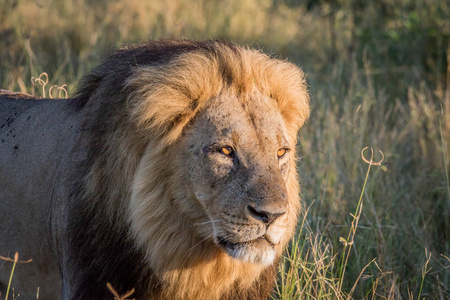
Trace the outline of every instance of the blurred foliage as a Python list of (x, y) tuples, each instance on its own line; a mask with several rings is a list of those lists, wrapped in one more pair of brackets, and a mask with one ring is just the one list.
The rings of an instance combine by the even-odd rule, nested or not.
[[(152, 39), (172, 37), (188, 37), (196, 39), (220, 38), (229, 39), (239, 43), (255, 43), (267, 52), (286, 57), (302, 65), (305, 69), (326, 75), (336, 62), (349, 60), (353, 54), (357, 59), (358, 65), (362, 66), (364, 57), (371, 61), (374, 71), (381, 75), (377, 79), (388, 88), (394, 88), (393, 92), (406, 93), (405, 84), (393, 85), (393, 81), (419, 82), (424, 79), (435, 84), (443, 84), (447, 66), (446, 51), (449, 40), (449, 3), (440, 0), (416, 1), (412, 0), (344, 1), (247, 0), (243, 1), (233, 0), (211, 1), (204, 0), (190, 1), (175, 0), (165, 1), (149, 1), (129, 0), (98, 1), (76, 0), (72, 1), (50, 0), (4, 0), (0, 8), (0, 41), (2, 61), (1, 82), (5, 82), (5, 74), (23, 64), (24, 59), (32, 60), (29, 69), (37, 65), (46, 71), (66, 65), (73, 80), (85, 73), (86, 69), (99, 61), (99, 57), (111, 48), (124, 43), (136, 43)], [(30, 70), (23, 70), (30, 76)]]

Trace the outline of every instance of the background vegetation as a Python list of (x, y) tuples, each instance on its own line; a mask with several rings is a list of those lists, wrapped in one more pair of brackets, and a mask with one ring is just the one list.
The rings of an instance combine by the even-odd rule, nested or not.
[[(297, 1), (293, 0), (169, 0), (165, 1), (107, 0), (0, 0), (0, 88), (41, 95), (40, 90), (32, 85), (30, 79), (45, 71), (49, 76), (49, 86), (68, 84), (69, 95), (73, 93), (80, 77), (100, 62), (104, 53), (124, 43), (139, 43), (152, 39), (172, 37), (187, 37), (197, 39), (221, 38), (263, 49), (267, 53), (289, 60), (301, 66), (307, 74), (310, 87), (312, 111), (311, 118), (302, 131), (299, 146), (302, 198), (308, 211), (280, 270), (280, 280), (274, 299), (450, 299), (450, 196), (449, 175), (450, 163), (450, 2), (440, 0), (370, 0), (366, 1), (322, 0)], [(369, 165), (361, 159), (360, 152), (365, 146), (374, 147), (374, 161), (381, 159), (378, 149), (384, 152), (383, 166), (372, 166), (366, 186), (364, 185)]]

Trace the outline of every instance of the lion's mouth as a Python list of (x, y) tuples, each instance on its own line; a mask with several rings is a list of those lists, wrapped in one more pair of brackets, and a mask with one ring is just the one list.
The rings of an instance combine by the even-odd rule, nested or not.
[(263, 236), (256, 239), (250, 241), (240, 242), (235, 243), (221, 237), (216, 237), (216, 245), (220, 248), (230, 256), (234, 258), (248, 262), (260, 264), (265, 265), (269, 265), (272, 263), (275, 256), (275, 250), (274, 245), (265, 237)]
[(258, 238), (253, 240), (242, 242), (233, 243), (221, 237), (217, 237), (218, 245), (225, 250), (236, 250), (249, 247), (250, 246), (257, 247), (270, 245), (273, 249), (274, 245), (264, 236), (262, 236)]
[(220, 247), (227, 252), (230, 252), (226, 250), (229, 250), (234, 251), (239, 250), (260, 248), (264, 248), (268, 246), (273, 249), (274, 245), (264, 236), (260, 237), (250, 241), (233, 243), (224, 238), (220, 237), (217, 237), (217, 242), (219, 246)]

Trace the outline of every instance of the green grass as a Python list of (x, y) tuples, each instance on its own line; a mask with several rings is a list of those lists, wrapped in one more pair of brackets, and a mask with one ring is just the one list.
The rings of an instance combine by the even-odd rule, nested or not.
[[(0, 10), (0, 88), (41, 95), (42, 89), (31, 84), (30, 78), (47, 71), (49, 80), (47, 87), (66, 84), (71, 95), (80, 77), (99, 62), (104, 53), (123, 43), (136, 43), (155, 38), (172, 37), (187, 37), (197, 39), (222, 38), (261, 48), (267, 53), (289, 60), (301, 66), (308, 75), (312, 109), (311, 118), (302, 130), (299, 143), (299, 165), (305, 214), (280, 270), (280, 280), (274, 298), (283, 299), (448, 299), (450, 295), (450, 212), (449, 160), (450, 118), (450, 3), (440, 0), (320, 1), (266, 0), (189, 1), (181, 0), (157, 1), (119, 0), (114, 1), (4, 0)], [(364, 147), (374, 147), (374, 161), (379, 160), (378, 149), (384, 152), (383, 166), (371, 166), (370, 175), (360, 154)]]

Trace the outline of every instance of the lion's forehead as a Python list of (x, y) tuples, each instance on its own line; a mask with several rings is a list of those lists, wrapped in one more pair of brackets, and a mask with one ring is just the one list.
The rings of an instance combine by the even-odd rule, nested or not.
[(286, 135), (285, 125), (281, 114), (274, 102), (267, 96), (259, 93), (255, 93), (243, 99), (237, 96), (228, 95), (214, 99), (214, 103), (207, 109), (207, 119), (213, 123), (216, 135), (220, 138), (230, 139), (234, 143), (244, 147), (247, 146), (254, 149), (256, 148), (270, 150), (271, 147), (287, 146)]

